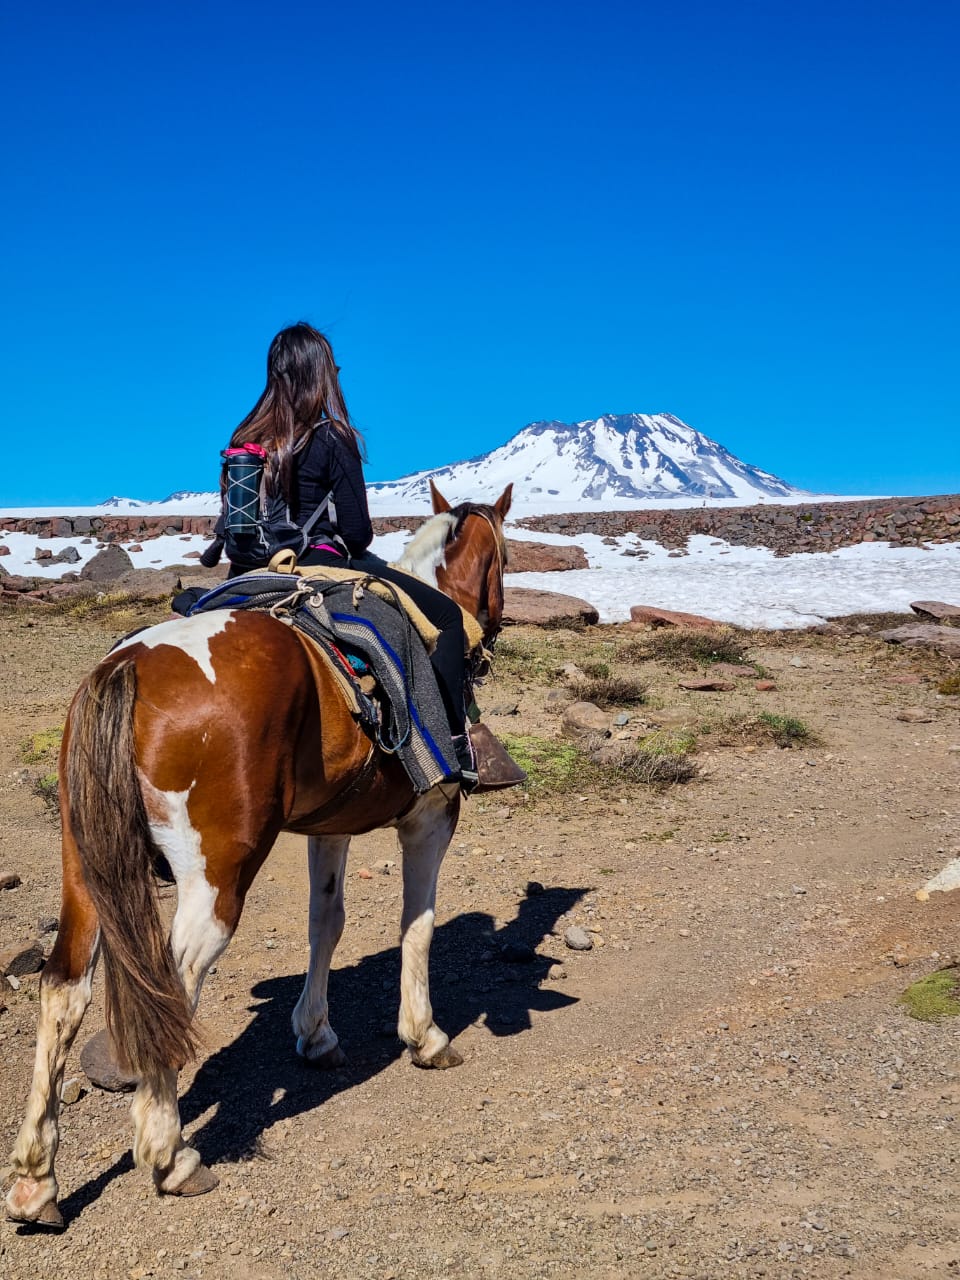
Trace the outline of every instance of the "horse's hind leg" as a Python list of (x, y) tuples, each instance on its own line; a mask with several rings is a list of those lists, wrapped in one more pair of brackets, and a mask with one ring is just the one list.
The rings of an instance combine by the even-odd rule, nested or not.
[(397, 825), (403, 856), (403, 882), (404, 896), (401, 926), (401, 1001), (398, 1026), (399, 1037), (410, 1047), (414, 1062), (419, 1066), (445, 1068), (459, 1065), (463, 1059), (450, 1046), (448, 1036), (434, 1023), (429, 991), (429, 952), (433, 934), (437, 880), (442, 860), (454, 832), (459, 812), (459, 792), (450, 799), (440, 787), (435, 787), (421, 799), (408, 816)]
[[(157, 1191), (168, 1194), (195, 1195), (214, 1189), (219, 1181), (202, 1163), (199, 1153), (183, 1141), (177, 1096), (177, 1072), (172, 1069), (162, 1069), (140, 1080), (131, 1108), (135, 1128), (134, 1157), (137, 1166), (151, 1168)], [(171, 947), (189, 998), (196, 1008), (203, 981), (210, 967), (224, 950), (235, 930), (236, 920), (228, 927), (214, 912), (216, 895), (200, 872), (178, 883), (178, 905), (171, 931)]]
[(53, 1168), (59, 1141), (60, 1090), (67, 1056), (91, 997), (92, 977), (97, 955), (99, 936), (97, 916), (82, 879), (76, 847), (69, 829), (69, 817), (65, 810), (63, 842), (63, 891), (59, 933), (53, 952), (44, 969), (40, 986), (40, 1011), (34, 1073), (25, 1116), (11, 1159), (17, 1177), (6, 1198), (7, 1214), (15, 1220), (33, 1221), (58, 1230), (63, 1224), (57, 1205), (58, 1186)]
[(327, 993), (329, 970), (333, 954), (342, 934), (345, 920), (344, 901), (344, 873), (350, 837), (322, 836), (309, 838), (308, 844), (310, 885), (309, 929), (310, 960), (304, 988), (292, 1015), (293, 1030), (297, 1038), (297, 1052), (314, 1065), (329, 1068), (341, 1066), (346, 1060), (329, 1021)]

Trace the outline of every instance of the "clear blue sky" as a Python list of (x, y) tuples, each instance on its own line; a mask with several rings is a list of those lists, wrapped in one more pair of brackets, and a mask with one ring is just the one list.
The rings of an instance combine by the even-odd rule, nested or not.
[(960, 491), (958, 337), (960, 186), (957, 69), (960, 5), (882, 0), (619, 2), (328, 3), (54, 3), (4, 6), (0, 20), (0, 108), (4, 122), (0, 346), (3, 379), (0, 505), (47, 505), (215, 487), (219, 449), (262, 389), (267, 343), (281, 325), (306, 317), (332, 335), (352, 413), (367, 437), (371, 480), (486, 452), (533, 419), (577, 420), (606, 412), (671, 411), (747, 460), (815, 491), (921, 493)]

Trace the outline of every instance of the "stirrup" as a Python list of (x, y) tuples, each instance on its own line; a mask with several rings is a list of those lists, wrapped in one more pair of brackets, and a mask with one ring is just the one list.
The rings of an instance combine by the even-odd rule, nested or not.
[(479, 783), (477, 768), (476, 757), (470, 738), (467, 733), (452, 736), (459, 773), (459, 781), (461, 789), (465, 794), (472, 794), (476, 789)]
[(470, 724), (468, 731), (471, 745), (475, 754), (478, 783), (474, 790), (478, 793), (502, 789), (518, 785), (526, 781), (527, 774), (509, 754), (501, 742), (483, 722)]

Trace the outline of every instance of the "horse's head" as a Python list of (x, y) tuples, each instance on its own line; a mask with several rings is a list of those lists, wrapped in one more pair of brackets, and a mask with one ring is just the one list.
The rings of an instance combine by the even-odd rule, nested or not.
[(430, 486), (434, 517), (421, 527), (399, 561), (401, 567), (438, 586), (477, 618), (483, 629), (485, 643), (489, 643), (500, 629), (504, 608), (503, 575), (507, 556), (502, 524), (511, 506), (512, 488), (510, 483), (494, 504), (464, 503), (452, 507), (431, 481)]

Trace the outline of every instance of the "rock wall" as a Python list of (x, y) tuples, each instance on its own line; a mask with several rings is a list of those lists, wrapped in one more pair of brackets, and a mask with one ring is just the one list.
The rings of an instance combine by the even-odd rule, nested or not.
[(886, 541), (901, 545), (960, 541), (960, 494), (931, 497), (874, 499), (851, 502), (812, 503), (793, 506), (765, 504), (739, 508), (688, 508), (676, 510), (641, 509), (607, 512), (587, 512), (523, 518), (516, 523), (526, 530), (575, 536), (584, 532), (613, 537), (632, 533), (672, 549), (684, 547), (689, 536), (701, 534), (741, 546), (765, 546), (780, 556), (800, 551), (819, 552), (870, 541)]
[[(144, 540), (163, 535), (212, 535), (216, 516), (73, 516), (65, 515), (50, 517), (0, 517), (0, 532), (24, 532), (40, 538), (61, 537), (95, 537), (102, 542)], [(424, 523), (428, 516), (406, 516), (373, 518), (374, 531), (379, 534), (401, 530), (414, 530)]]
[[(670, 548), (682, 548), (691, 535), (703, 534), (737, 545), (765, 546), (782, 555), (797, 551), (825, 551), (866, 541), (889, 541), (900, 545), (960, 541), (960, 494), (929, 497), (872, 499), (854, 502), (813, 503), (790, 506), (767, 504), (736, 508), (693, 507), (675, 510), (648, 508), (606, 512), (582, 512), (521, 518), (516, 525), (527, 530), (573, 535), (589, 532), (610, 537), (632, 533)], [(124, 516), (61, 516), (41, 518), (0, 518), (0, 531), (26, 532), (38, 537), (95, 537), (102, 542), (141, 540), (166, 534), (212, 534), (213, 516)], [(373, 522), (376, 533), (418, 528), (426, 516), (376, 517)]]
[(24, 532), (40, 538), (59, 537), (97, 537), (101, 542), (140, 540), (166, 535), (212, 534), (215, 516), (128, 516), (124, 517), (56, 516), (54, 517), (0, 518), (0, 532)]

